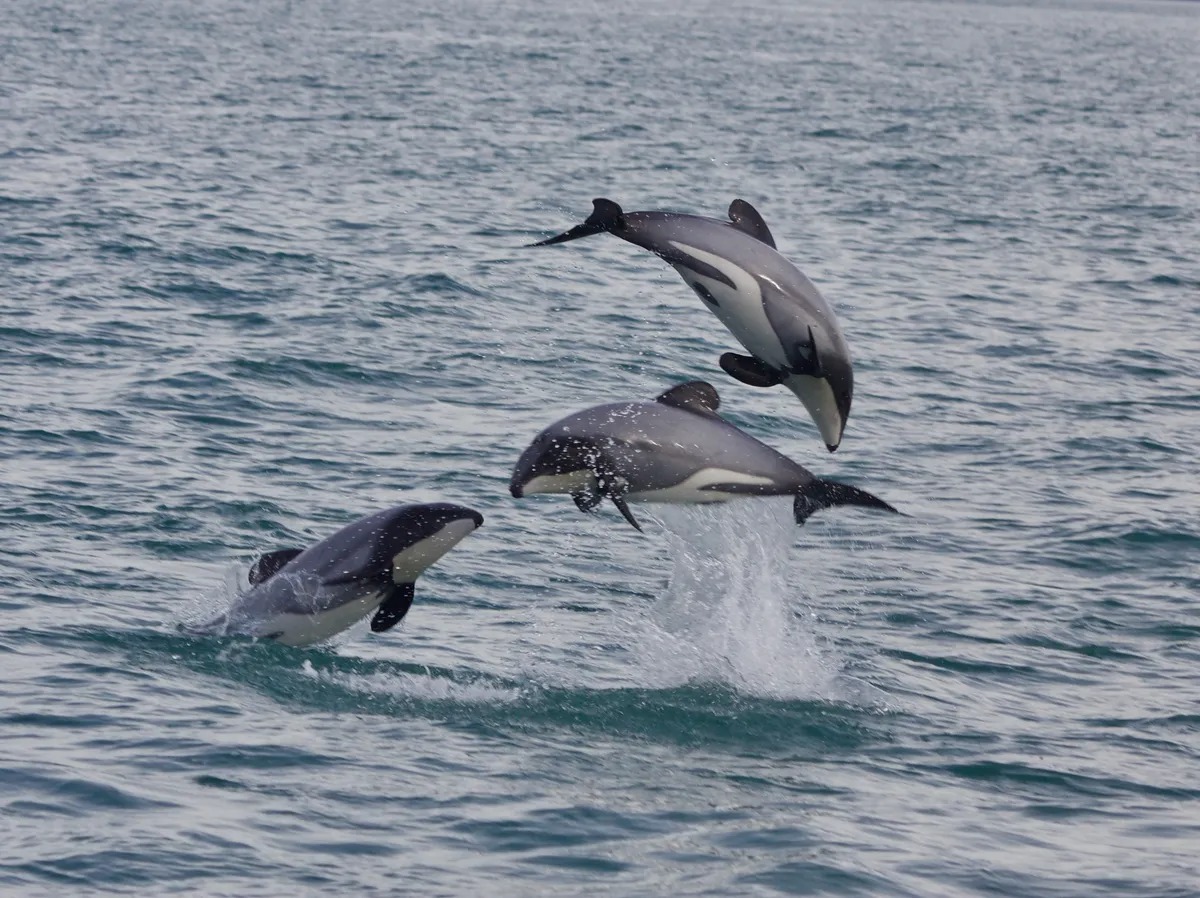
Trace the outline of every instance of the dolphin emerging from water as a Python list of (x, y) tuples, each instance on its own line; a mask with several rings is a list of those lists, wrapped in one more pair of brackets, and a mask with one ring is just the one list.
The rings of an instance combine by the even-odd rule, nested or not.
[(510, 492), (518, 498), (537, 493), (570, 493), (579, 509), (590, 512), (607, 497), (633, 527), (642, 530), (629, 508), (629, 502), (706, 504), (753, 496), (794, 495), (794, 519), (801, 525), (814, 511), (840, 505), (855, 505), (897, 512), (890, 504), (859, 488), (820, 478), (717, 415), (719, 396), (710, 383), (695, 381), (677, 385), (650, 402), (628, 402), (595, 406), (559, 420), (542, 431), (520, 457), (510, 481)]
[(782, 384), (798, 396), (817, 425), (829, 452), (838, 449), (850, 411), (854, 377), (848, 347), (833, 311), (817, 289), (800, 270), (776, 250), (770, 230), (757, 210), (747, 201), (735, 199), (729, 209), (729, 221), (673, 212), (655, 211), (624, 212), (616, 202), (597, 197), (592, 214), (583, 223), (559, 235), (532, 245), (546, 246), (607, 232), (651, 251), (673, 265), (684, 280), (751, 354), (746, 356), (725, 352), (718, 362), (729, 375), (746, 384), (763, 388)]
[(227, 613), (195, 629), (195, 633), (214, 635), (236, 634), (272, 639), (290, 646), (302, 646), (328, 639), (373, 612), (371, 631), (384, 632), (403, 620), (412, 604), (417, 577), (484, 522), (482, 515), (472, 509), (446, 503), (401, 505), (363, 517), (306, 549), (284, 549), (264, 555), (256, 561), (249, 572), (250, 589), (238, 596)]

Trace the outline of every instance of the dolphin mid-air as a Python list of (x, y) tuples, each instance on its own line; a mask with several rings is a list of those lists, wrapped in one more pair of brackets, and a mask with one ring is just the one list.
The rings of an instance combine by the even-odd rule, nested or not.
[(197, 633), (216, 635), (236, 634), (271, 639), (295, 647), (324, 641), (372, 612), (371, 631), (384, 632), (401, 621), (412, 605), (416, 578), (483, 523), (483, 516), (469, 508), (446, 503), (400, 505), (363, 517), (306, 549), (284, 549), (264, 555), (255, 562), (249, 573), (250, 588), (237, 597), (228, 612), (193, 630)]
[(599, 197), (585, 222), (557, 236), (532, 244), (543, 247), (606, 231), (653, 252), (671, 264), (751, 355), (724, 353), (719, 364), (732, 377), (750, 386), (767, 387), (783, 384), (798, 396), (813, 418), (829, 451), (837, 450), (851, 409), (853, 374), (849, 350), (833, 310), (808, 278), (778, 251), (766, 222), (751, 204), (737, 198), (729, 208), (729, 221), (665, 211), (624, 212), (616, 202)]
[(712, 385), (699, 380), (675, 386), (650, 402), (628, 402), (595, 406), (561, 419), (539, 433), (517, 462), (510, 484), (511, 495), (518, 498), (537, 493), (570, 493), (579, 509), (591, 512), (605, 497), (611, 500), (630, 524), (641, 531), (629, 508), (629, 502), (706, 504), (753, 496), (794, 495), (794, 519), (801, 524), (816, 510), (841, 505), (855, 505), (897, 512), (890, 504), (856, 487), (816, 477), (808, 470), (718, 416), (719, 397)]

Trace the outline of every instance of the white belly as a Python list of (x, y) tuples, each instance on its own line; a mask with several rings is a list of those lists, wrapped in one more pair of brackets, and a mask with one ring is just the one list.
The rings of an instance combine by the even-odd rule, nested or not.
[(448, 522), (436, 533), (408, 547), (393, 557), (393, 582), (398, 583), (412, 583), (416, 578), (476, 528), (473, 520), (465, 518)]
[(707, 504), (724, 502), (732, 499), (749, 497), (744, 493), (733, 493), (703, 488), (715, 484), (735, 483), (747, 485), (770, 486), (775, 482), (767, 477), (759, 477), (725, 469), (713, 468), (706, 468), (698, 471), (682, 482), (668, 488), (630, 494), (626, 497), (629, 501), (642, 503)]
[(709, 292), (717, 302), (716, 307), (707, 302), (703, 303), (751, 354), (770, 365), (785, 369), (789, 364), (786, 354), (765, 312), (760, 285), (753, 275), (727, 259), (672, 240), (676, 248), (722, 272), (734, 286), (705, 277), (681, 265), (674, 266), (681, 276), (694, 290), (698, 286)]
[(817, 425), (825, 444), (836, 446), (840, 442), (844, 425), (831, 385), (827, 379), (801, 375), (792, 375), (785, 379), (784, 383), (802, 402)]
[(549, 493), (560, 494), (567, 493), (586, 492), (596, 488), (596, 477), (590, 469), (581, 469), (576, 471), (552, 475), (540, 475), (530, 480), (522, 489), (523, 495), (545, 494)]
[(373, 592), (329, 610), (307, 614), (281, 613), (256, 624), (252, 635), (263, 637), (275, 637), (276, 641), (291, 646), (304, 646), (325, 640), (348, 628), (378, 608), (382, 601), (384, 593)]

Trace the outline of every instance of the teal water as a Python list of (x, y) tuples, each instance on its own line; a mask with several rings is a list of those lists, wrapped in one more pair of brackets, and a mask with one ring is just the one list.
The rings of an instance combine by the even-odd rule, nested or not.
[[(192, 2), (0, 4), (0, 725), (0, 890), (5, 895), (566, 895), (1191, 896), (1200, 894), (1200, 462), (1200, 7), (1186, 3), (605, 3)], [(588, 404), (649, 396), (693, 376), (714, 381), (730, 418), (815, 471), (868, 487), (911, 516), (825, 513), (797, 531), (780, 501), (645, 513), (645, 537), (608, 511), (586, 518), (563, 497), (514, 502), (505, 487), (519, 450), (549, 421)], [(857, 364), (855, 407), (840, 451), (829, 456), (795, 398), (734, 383), (715, 364), (734, 341), (665, 264), (613, 238), (522, 250), (580, 220), (593, 197), (719, 216), (736, 195), (760, 208), (780, 245), (837, 307)], [(488, 522), (424, 577), (404, 627), (378, 638), (359, 626), (331, 646), (309, 649), (181, 636), (176, 625), (225, 605), (254, 553), (316, 539), (388, 503), (439, 499), (478, 507)]]

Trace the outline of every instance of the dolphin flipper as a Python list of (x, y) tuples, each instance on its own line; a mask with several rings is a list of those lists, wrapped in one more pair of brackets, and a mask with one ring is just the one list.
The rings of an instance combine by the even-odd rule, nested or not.
[(413, 602), (415, 593), (415, 583), (410, 583), (397, 584), (391, 593), (380, 606), (373, 617), (370, 626), (372, 631), (378, 633), (387, 631), (400, 622), (409, 611)]
[(575, 505), (582, 511), (586, 513), (593, 513), (595, 509), (602, 501), (603, 497), (598, 489), (594, 488), (590, 490), (582, 490), (571, 494)]
[(816, 511), (837, 506), (848, 505), (880, 509), (895, 513), (900, 513), (895, 507), (864, 490), (838, 482), (818, 478), (814, 478), (796, 494), (794, 501), (794, 516), (797, 524), (802, 525), (808, 517)]
[(772, 248), (777, 248), (774, 239), (765, 221), (755, 208), (747, 201), (740, 199), (735, 199), (731, 204), (728, 211), (729, 218), (734, 226)]
[[(586, 513), (593, 513), (605, 496), (598, 488), (591, 491), (582, 491), (571, 494), (577, 508)], [(633, 516), (624, 499), (619, 495), (610, 494), (608, 496), (627, 521), (641, 533), (642, 529)]]
[(302, 553), (303, 549), (290, 548), (267, 553), (256, 560), (249, 570), (248, 578), (250, 585), (258, 585), (271, 577), (293, 559)]
[(644, 532), (642, 528), (632, 514), (624, 498), (618, 495), (610, 495), (609, 497), (625, 519), (639, 532)]
[(753, 356), (744, 356), (733, 353), (723, 353), (719, 360), (719, 364), (725, 372), (738, 381), (750, 386), (766, 388), (778, 385), (783, 381), (783, 377), (780, 373)]

